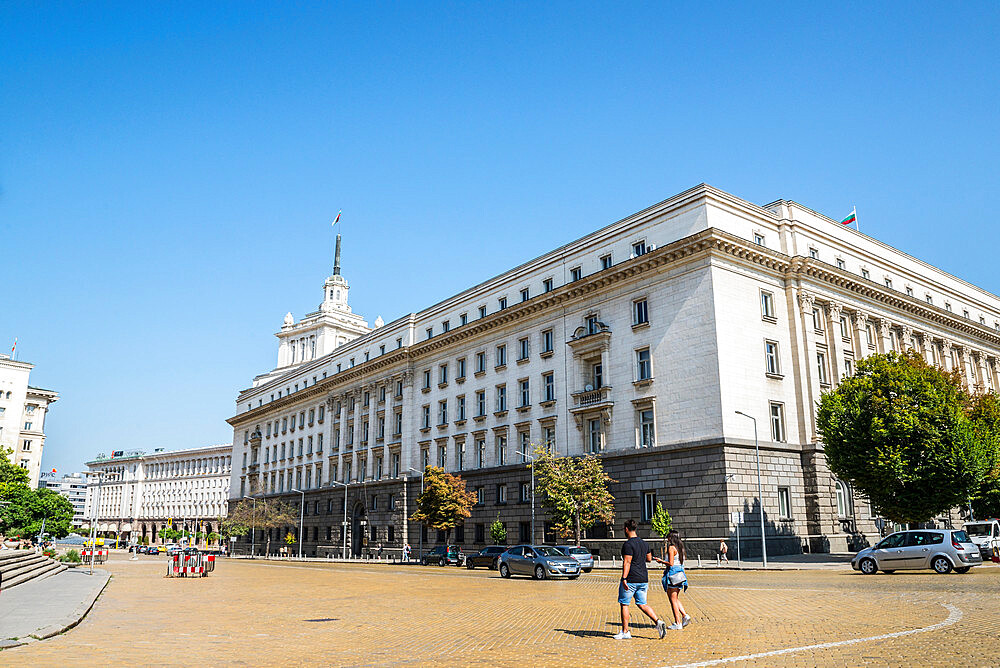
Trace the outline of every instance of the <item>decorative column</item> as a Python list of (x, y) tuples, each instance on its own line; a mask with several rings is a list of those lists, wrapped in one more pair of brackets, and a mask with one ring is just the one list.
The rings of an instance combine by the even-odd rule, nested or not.
[(840, 327), (840, 322), (842, 315), (842, 305), (835, 302), (829, 302), (826, 307), (828, 319), (827, 333), (830, 356), (831, 382), (835, 385), (839, 383), (845, 375), (842, 337)]
[(364, 389), (369, 392), (370, 402), (369, 400), (368, 420), (369, 430), (368, 437), (366, 462), (367, 476), (368, 479), (373, 479), (374, 475), (375, 457), (375, 442), (377, 431), (377, 408), (378, 404), (377, 395), (377, 383), (373, 382)]
[(953, 360), (952, 343), (946, 339), (942, 339), (941, 342), (943, 360), (941, 366), (947, 371), (953, 371), (954, 367)]
[(987, 365), (985, 352), (980, 351), (976, 351), (973, 353), (979, 374), (977, 385), (977, 390), (980, 392), (985, 392), (990, 389), (989, 372)]
[(915, 350), (914, 341), (913, 343), (914, 333), (913, 328), (907, 325), (903, 325), (901, 328), (901, 334), (902, 338), (901, 343), (901, 347), (902, 351), (908, 351)]
[(360, 437), (361, 433), (362, 403), (361, 389), (356, 387), (350, 394), (354, 400), (352, 439), (353, 441), (351, 459), (351, 471), (354, 479), (360, 481), (364, 478), (363, 472), (359, 468), (359, 451), (361, 447)]
[(887, 318), (880, 318), (878, 322), (879, 324), (879, 335), (881, 352), (886, 353), (893, 350), (892, 344), (891, 333), (890, 335), (892, 324)]
[(860, 310), (856, 310), (854, 314), (855, 336), (854, 335), (855, 356), (856, 360), (860, 360), (869, 355), (869, 350), (867, 336), (868, 314)]
[(802, 334), (802, 345), (805, 352), (805, 363), (802, 371), (802, 385), (805, 397), (803, 408), (803, 413), (805, 432), (802, 436), (804, 441), (813, 443), (816, 439), (815, 422), (815, 412), (812, 407), (816, 404), (821, 392), (817, 363), (817, 350), (812, 332), (814, 328), (812, 322), (815, 299), (813, 295), (804, 291), (800, 291), (798, 297), (800, 312), (800, 322)]
[(412, 368), (407, 368), (403, 374), (403, 397), (401, 403), (403, 410), (403, 424), (400, 453), (401, 459), (400, 466), (402, 475), (409, 475), (408, 468), (419, 468), (416, 434), (417, 436), (416, 422), (417, 412), (415, 408), (414, 389), (414, 373)]

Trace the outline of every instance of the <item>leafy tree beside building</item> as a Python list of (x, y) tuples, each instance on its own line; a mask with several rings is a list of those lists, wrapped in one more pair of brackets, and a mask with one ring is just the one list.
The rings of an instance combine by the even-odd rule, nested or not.
[(541, 503), (549, 513), (554, 530), (562, 536), (574, 536), (575, 544), (580, 545), (583, 531), (598, 522), (609, 524), (614, 521), (614, 498), (607, 487), (614, 481), (604, 470), (601, 459), (593, 455), (578, 457), (556, 456), (542, 446), (535, 449), (536, 459), (529, 466), (535, 469), (536, 487), (541, 493)]
[(466, 489), (465, 481), (459, 476), (451, 475), (439, 467), (427, 466), (424, 473), (424, 489), (416, 500), (417, 510), (409, 519), (424, 524), (429, 528), (445, 532), (446, 542), (452, 529), (471, 515), (471, 508), (476, 502), (476, 494)]

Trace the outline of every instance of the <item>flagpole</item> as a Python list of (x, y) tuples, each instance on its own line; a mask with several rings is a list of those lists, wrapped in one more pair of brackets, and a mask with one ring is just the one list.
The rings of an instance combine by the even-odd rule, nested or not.
[(856, 211), (856, 206), (852, 208), (852, 212), (855, 218), (856, 229), (860, 232), (860, 226)]

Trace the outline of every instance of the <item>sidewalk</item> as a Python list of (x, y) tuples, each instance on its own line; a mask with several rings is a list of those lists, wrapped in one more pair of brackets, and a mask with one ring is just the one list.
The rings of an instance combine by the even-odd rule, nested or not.
[(0, 649), (22, 645), (62, 633), (79, 623), (89, 611), (109, 580), (110, 572), (96, 568), (92, 577), (84, 567), (68, 570), (48, 578), (28, 582), (0, 593)]

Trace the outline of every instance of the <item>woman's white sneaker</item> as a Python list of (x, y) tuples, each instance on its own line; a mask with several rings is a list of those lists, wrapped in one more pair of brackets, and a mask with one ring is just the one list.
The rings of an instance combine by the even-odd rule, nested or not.
[(631, 635), (630, 632), (623, 631), (614, 635), (613, 638), (616, 640), (620, 640), (631, 639)]
[(676, 623), (674, 623), (667, 627), (668, 630), (682, 630), (683, 628), (682, 624)]
[(688, 615), (686, 613), (682, 621), (682, 628), (687, 626), (692, 620), (692, 618)]

